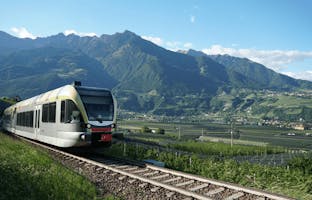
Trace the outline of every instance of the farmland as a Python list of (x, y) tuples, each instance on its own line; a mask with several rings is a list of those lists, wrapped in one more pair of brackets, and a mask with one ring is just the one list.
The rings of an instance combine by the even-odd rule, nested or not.
[[(151, 140), (157, 138), (164, 143), (172, 141), (174, 142), (181, 141), (193, 140), (197, 139), (201, 136), (205, 136), (220, 139), (230, 139), (230, 124), (215, 124), (206, 122), (190, 123), (165, 123), (124, 120), (120, 122), (121, 131), (125, 129), (129, 130), (132, 133), (139, 133), (142, 126), (146, 126), (155, 130), (162, 127), (165, 131), (165, 135), (161, 135), (135, 134), (136, 138), (140, 137), (145, 140), (148, 138)], [(312, 132), (312, 130), (299, 131), (286, 128), (280, 128), (265, 126), (236, 125), (235, 125), (233, 129), (239, 132), (239, 138), (236, 140), (243, 143), (252, 145), (256, 142), (260, 145), (277, 146), (289, 149), (302, 150), (312, 150), (312, 136), (306, 136), (306, 134)], [(288, 133), (293, 133), (296, 135), (288, 135)]]

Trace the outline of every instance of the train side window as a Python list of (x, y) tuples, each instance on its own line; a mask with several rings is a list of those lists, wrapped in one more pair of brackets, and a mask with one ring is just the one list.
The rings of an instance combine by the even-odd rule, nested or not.
[(73, 101), (69, 100), (67, 100), (66, 109), (66, 115), (67, 121), (69, 121), (71, 123), (75, 123), (80, 122), (80, 113), (77, 107)]
[(38, 110), (38, 115), (37, 128), (40, 128), (40, 119), (39, 121), (40, 117), (40, 110)]
[(54, 103), (44, 104), (43, 103), (42, 112), (42, 122), (55, 122), (56, 114), (56, 102), (52, 102)]
[(42, 122), (48, 122), (48, 119), (49, 115), (48, 117), (49, 109), (49, 104), (43, 104), (42, 111)]
[(65, 118), (65, 101), (61, 101), (61, 120), (60, 121), (64, 123), (66, 121)]
[(81, 115), (77, 107), (73, 101), (71, 100), (66, 100), (61, 102), (61, 122), (64, 123), (76, 123), (80, 122)]
[(52, 102), (54, 103), (50, 103), (49, 106), (49, 122), (55, 122), (56, 120), (55, 121), (56, 115), (56, 102)]
[(29, 127), (33, 127), (34, 118), (33, 114), (34, 116), (34, 111), (29, 111), (27, 112), (17, 113), (17, 117), (16, 124), (19, 126)]
[(29, 112), (24, 112), (25, 123), (24, 124), (25, 127), (28, 127), (30, 123)]
[(24, 111), (22, 114), (22, 126), (25, 126), (26, 124), (26, 113)]
[(30, 111), (29, 114), (30, 112), (30, 122), (29, 127), (34, 127), (34, 111)]

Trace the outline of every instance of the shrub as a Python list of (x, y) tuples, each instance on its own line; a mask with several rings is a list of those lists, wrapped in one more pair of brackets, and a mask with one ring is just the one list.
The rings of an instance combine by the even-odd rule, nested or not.
[(164, 135), (165, 134), (165, 130), (162, 128), (158, 128), (156, 132), (157, 134), (161, 134)]

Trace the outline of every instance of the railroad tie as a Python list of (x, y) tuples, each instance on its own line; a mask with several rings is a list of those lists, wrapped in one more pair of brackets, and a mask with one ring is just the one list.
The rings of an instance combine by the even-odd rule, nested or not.
[(123, 165), (119, 166), (115, 167), (115, 168), (120, 169), (126, 168), (130, 166), (128, 165)]
[(170, 175), (168, 174), (165, 174), (163, 175), (156, 176), (154, 177), (149, 178), (153, 180), (164, 178)]
[(195, 182), (194, 180), (191, 180), (189, 181), (176, 184), (177, 187), (179, 187), (191, 184)]
[(166, 197), (170, 198), (176, 193), (174, 192), (168, 192), (167, 194), (166, 192)]
[(139, 187), (143, 188), (144, 187), (148, 184), (146, 183), (141, 183), (143, 184), (139, 184)]
[(132, 173), (140, 173), (148, 171), (150, 169), (143, 169), (135, 171)]
[(90, 165), (92, 164), (87, 163), (86, 164), (85, 162), (84, 167), (88, 168), (93, 165)]
[(208, 186), (210, 184), (205, 183), (200, 185), (199, 185), (192, 188), (188, 189), (190, 191), (194, 191), (202, 189)]
[(78, 162), (80, 165), (86, 162), (83, 161), (80, 161)]
[(138, 169), (138, 167), (132, 167), (123, 169), (125, 171), (130, 171)]
[(243, 192), (238, 192), (236, 193), (235, 193), (232, 195), (226, 198), (225, 200), (234, 200), (239, 198), (245, 195), (244, 194)]
[(159, 187), (155, 187), (151, 189), (151, 192), (155, 192), (161, 188)]
[(126, 178), (128, 176), (122, 176), (117, 179), (122, 180)]
[(177, 177), (175, 178), (169, 179), (161, 182), (165, 183), (168, 183), (182, 179), (180, 178), (182, 177)]
[(104, 169), (105, 168), (99, 167), (98, 166), (95, 170), (98, 172)]
[(257, 197), (256, 200), (265, 200), (265, 197), (264, 197), (260, 196), (262, 197)]
[(127, 181), (131, 184), (135, 182), (137, 180), (135, 179), (130, 179)]
[(221, 187), (219, 188), (217, 188), (213, 190), (209, 191), (206, 193), (204, 194), (207, 196), (215, 195), (216, 194), (221, 192), (225, 190), (225, 188)]
[(114, 173), (110, 175), (113, 176), (115, 176), (120, 173)]
[(159, 171), (156, 171), (152, 172), (143, 174), (143, 176), (149, 176), (154, 175), (159, 173)]

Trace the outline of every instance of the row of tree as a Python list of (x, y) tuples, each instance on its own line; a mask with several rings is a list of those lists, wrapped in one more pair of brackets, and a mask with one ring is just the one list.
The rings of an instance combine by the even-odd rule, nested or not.
[(162, 128), (158, 128), (155, 130), (150, 128), (146, 126), (144, 126), (141, 128), (141, 132), (144, 133), (153, 133), (160, 134), (164, 135), (165, 134), (165, 130)]

